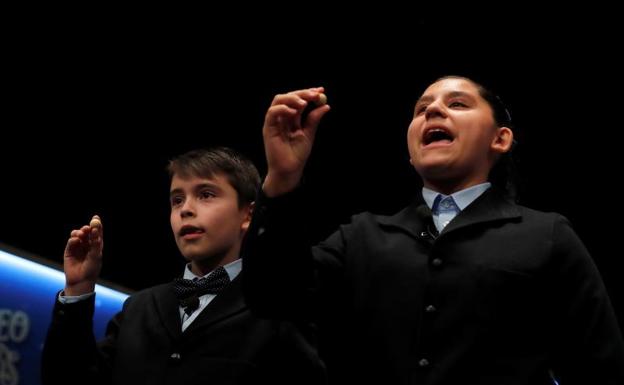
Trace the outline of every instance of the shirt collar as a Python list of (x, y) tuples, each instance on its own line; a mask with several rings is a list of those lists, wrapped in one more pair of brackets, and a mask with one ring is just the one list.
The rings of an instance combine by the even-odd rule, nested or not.
[[(456, 192), (451, 195), (459, 208), (463, 210), (471, 203), (488, 189), (492, 186), (490, 182), (485, 182)], [(423, 199), (430, 209), (432, 209), (434, 201), (438, 194), (445, 196), (445, 195), (433, 190), (423, 187), (422, 192)]]
[[(242, 260), (240, 258), (236, 260), (223, 266), (227, 273), (231, 282), (239, 274), (242, 269)], [(192, 280), (196, 278), (200, 279), (206, 277), (212, 273), (212, 271), (209, 273), (201, 277), (194, 274), (191, 270), (191, 264), (189, 263), (185, 266), (183, 278)]]

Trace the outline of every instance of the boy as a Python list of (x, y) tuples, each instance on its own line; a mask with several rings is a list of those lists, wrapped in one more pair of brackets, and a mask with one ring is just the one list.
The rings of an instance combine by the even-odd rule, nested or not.
[(170, 197), (172, 230), (179, 250), (188, 262), (182, 279), (143, 290), (129, 297), (120, 313), (110, 322), (104, 339), (96, 344), (91, 325), (95, 295), (93, 291), (102, 263), (103, 225), (96, 215), (89, 225), (73, 231), (65, 249), (64, 262), (66, 286), (56, 302), (52, 321), (43, 352), (42, 375), (44, 384), (76, 383), (87, 384), (177, 384), (323, 383), (323, 368), (314, 351), (304, 338), (305, 326), (257, 318), (250, 313), (243, 300), (239, 276), (242, 266), (239, 254), (241, 241), (249, 225), (255, 195), (260, 180), (257, 170), (250, 161), (231, 149), (217, 148), (188, 152), (170, 161), (168, 168), (171, 179)]

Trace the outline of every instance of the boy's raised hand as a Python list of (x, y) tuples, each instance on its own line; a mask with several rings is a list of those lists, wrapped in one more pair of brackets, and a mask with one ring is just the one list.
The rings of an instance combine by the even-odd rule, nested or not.
[(103, 235), (103, 229), (102, 222), (96, 214), (92, 219), (89, 225), (83, 226), (79, 229), (72, 231), (64, 252), (64, 270), (66, 278), (66, 284), (63, 295), (74, 296), (89, 293), (94, 291), (95, 285), (101, 269), (102, 263)]

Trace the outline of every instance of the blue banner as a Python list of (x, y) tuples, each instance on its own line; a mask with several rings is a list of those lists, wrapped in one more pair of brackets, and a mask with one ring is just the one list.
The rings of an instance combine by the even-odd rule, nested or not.
[[(40, 385), (40, 361), (43, 344), (51, 318), (52, 310), (57, 292), (65, 286), (65, 278), (62, 271), (10, 253), (0, 249), (0, 385)], [(97, 284), (94, 321), (94, 332), (97, 339), (102, 338), (107, 323), (114, 314), (121, 310), (122, 304), (129, 295)]]

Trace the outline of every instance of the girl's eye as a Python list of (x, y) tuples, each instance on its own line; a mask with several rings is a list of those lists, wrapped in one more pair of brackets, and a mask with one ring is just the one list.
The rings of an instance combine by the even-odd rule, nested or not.
[(417, 106), (415, 111), (416, 115), (420, 115), (421, 114), (426, 110), (427, 106), (428, 105), (420, 105), (418, 106)]
[(449, 107), (467, 107), (467, 105), (461, 102), (457, 101), (454, 101), (449, 104)]

